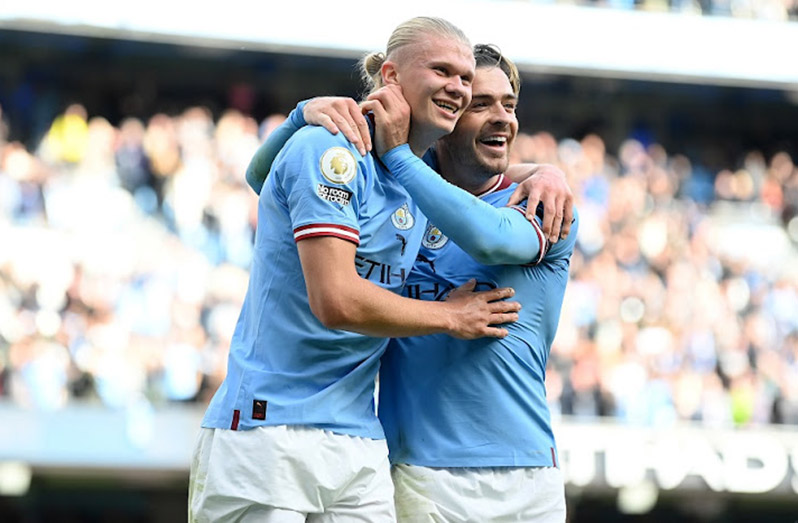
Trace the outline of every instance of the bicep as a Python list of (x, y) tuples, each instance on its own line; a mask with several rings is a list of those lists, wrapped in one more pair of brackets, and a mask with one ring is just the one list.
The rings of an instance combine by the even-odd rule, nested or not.
[(325, 325), (333, 325), (347, 303), (347, 291), (352, 289), (360, 279), (355, 269), (356, 245), (352, 242), (332, 237), (316, 237), (302, 240), (297, 243), (298, 251), (306, 286), (310, 307), (315, 316)]
[(318, 237), (301, 240), (297, 243), (297, 247), (308, 294), (312, 300), (313, 295), (326, 295), (334, 292), (352, 278), (358, 278), (354, 265), (356, 247), (354, 243), (334, 237)]

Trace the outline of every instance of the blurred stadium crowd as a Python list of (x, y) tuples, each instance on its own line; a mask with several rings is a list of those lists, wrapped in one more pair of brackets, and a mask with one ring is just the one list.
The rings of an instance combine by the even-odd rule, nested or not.
[(727, 16), (739, 18), (781, 21), (798, 20), (798, 1), (794, 0), (533, 0), (542, 4), (555, 3), (561, 5), (566, 4), (584, 6), (606, 7), (618, 9), (632, 9), (657, 12), (670, 12), (682, 14), (693, 14), (715, 16)]
[[(117, 127), (75, 103), (58, 116), (35, 148), (7, 141), (8, 127), (0, 128), (0, 394), (0, 399), (42, 411), (84, 401), (120, 408), (145, 400), (156, 406), (171, 402), (205, 403), (223, 378), (228, 345), (248, 280), (257, 198), (244, 182), (244, 170), (260, 141), (285, 116), (275, 115), (260, 123), (232, 108), (215, 119), (207, 108), (193, 107), (176, 116), (157, 114), (144, 121), (129, 117)], [(706, 175), (686, 157), (670, 153), (661, 146), (629, 139), (616, 151), (608, 151), (600, 136), (588, 135), (579, 140), (521, 132), (514, 150), (516, 160), (556, 164), (566, 172), (583, 220), (547, 381), (554, 416), (613, 417), (629, 424), (660, 425), (687, 419), (715, 427), (798, 422), (798, 166), (786, 152), (767, 157), (752, 150), (740, 164)]]

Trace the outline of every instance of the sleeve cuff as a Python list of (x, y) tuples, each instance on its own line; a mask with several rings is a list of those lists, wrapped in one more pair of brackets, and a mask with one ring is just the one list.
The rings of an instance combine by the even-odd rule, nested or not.
[(401, 166), (401, 163), (405, 161), (409, 158), (416, 158), (409, 146), (410, 145), (406, 143), (393, 148), (383, 155), (381, 159), (384, 164), (391, 172)]
[(292, 124), (298, 129), (307, 125), (303, 113), (304, 107), (308, 102), (310, 100), (304, 100), (299, 102), (295, 108), (291, 112), (288, 117)]

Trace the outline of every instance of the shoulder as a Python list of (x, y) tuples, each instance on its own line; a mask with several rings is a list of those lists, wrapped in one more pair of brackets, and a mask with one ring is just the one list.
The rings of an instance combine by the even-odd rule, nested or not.
[(277, 161), (282, 165), (282, 171), (307, 172), (317, 172), (333, 183), (344, 184), (351, 182), (364, 167), (364, 159), (355, 148), (341, 133), (333, 135), (321, 127), (308, 126), (301, 129), (290, 138)]
[(340, 147), (350, 151), (354, 154), (358, 154), (356, 149), (340, 132), (336, 135), (334, 135), (322, 127), (316, 126), (304, 126), (291, 136), (286, 145), (287, 148), (300, 149), (303, 151), (312, 150), (323, 151), (331, 147)]

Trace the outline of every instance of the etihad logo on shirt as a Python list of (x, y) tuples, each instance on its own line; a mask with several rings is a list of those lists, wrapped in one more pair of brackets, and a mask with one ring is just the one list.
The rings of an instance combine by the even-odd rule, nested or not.
[(353, 193), (344, 189), (333, 187), (321, 184), (317, 184), (317, 195), (322, 199), (326, 201), (338, 204), (342, 206), (346, 206), (350, 205), (351, 200)]
[(429, 224), (422, 240), (422, 245), (426, 248), (433, 250), (442, 248), (448, 241), (448, 237), (443, 234), (438, 228), (431, 224)]
[(415, 223), (415, 219), (410, 211), (407, 203), (405, 203), (391, 215), (391, 221), (395, 227), (400, 230), (407, 230), (412, 228)]
[(346, 184), (353, 180), (357, 171), (356, 162), (354, 156), (348, 149), (341, 147), (333, 147), (324, 152), (320, 160), (320, 168), (324, 177), (331, 182), (337, 184)]
[[(456, 287), (452, 282), (425, 282), (420, 284), (407, 284), (403, 291), (403, 295), (409, 298), (430, 301), (444, 301)], [(478, 280), (475, 285), (474, 292), (492, 290), (498, 288), (497, 283), (490, 281), (482, 281)]]
[(355, 264), (356, 270), (360, 277), (368, 280), (375, 281), (387, 286), (401, 286), (405, 282), (407, 275), (407, 271), (400, 267), (398, 271), (391, 265), (366, 258), (360, 255), (356, 255), (355, 260)]

